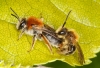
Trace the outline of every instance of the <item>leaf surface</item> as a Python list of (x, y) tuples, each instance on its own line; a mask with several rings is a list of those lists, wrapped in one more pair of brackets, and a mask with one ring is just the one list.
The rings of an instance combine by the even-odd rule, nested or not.
[(78, 66), (81, 64), (79, 64), (77, 52), (74, 53), (74, 54), (67, 56), (60, 55), (57, 51), (57, 49), (53, 47), (54, 55), (51, 55), (51, 54), (43, 41), (41, 41), (37, 40), (35, 44), (34, 48), (31, 52), (27, 52), (27, 49), (28, 51), (30, 47), (32, 42), (32, 36), (27, 36), (29, 35), (24, 34), (20, 40), (17, 40), (20, 33), (16, 28), (16, 23), (18, 22), (12, 15), (11, 17), (12, 10), (11, 12), (10, 7), (12, 7), (14, 11), (18, 14), (20, 18), (26, 17), (27, 18), (30, 16), (34, 16), (38, 18), (40, 18), (40, 15), (41, 13), (44, 19), (44, 23), (49, 24), (47, 25), (53, 26), (54, 29), (56, 29), (60, 26), (61, 26), (65, 19), (69, 11), (72, 10), (72, 11), (67, 21), (66, 28), (73, 29), (75, 29), (79, 35), (80, 36), (79, 43), (81, 47), (84, 54), (86, 63), (84, 64), (88, 64), (92, 61), (88, 60), (96, 56), (95, 54), (100, 51), (100, 42), (99, 44), (100, 38), (100, 22), (99, 24), (100, 19), (100, 15), (99, 10), (100, 12), (100, 7), (99, 1), (89, 1), (91, 0), (86, 1), (74, 0), (76, 1), (70, 0), (62, 0), (64, 1), (56, 0), (17, 0), (1, 0), (0, 3), (0, 40), (0, 55), (1, 53), (0, 59), (3, 60), (8, 63), (21, 64), (26, 66), (29, 65), (45, 63), (56, 60), (61, 60), (73, 66), (78, 65)]

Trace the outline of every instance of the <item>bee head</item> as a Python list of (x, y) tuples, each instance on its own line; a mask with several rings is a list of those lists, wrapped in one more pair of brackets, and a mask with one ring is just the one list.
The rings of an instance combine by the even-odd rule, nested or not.
[(21, 30), (25, 28), (26, 26), (26, 21), (27, 23), (26, 18), (22, 18), (21, 21), (18, 22), (16, 28), (19, 30)]

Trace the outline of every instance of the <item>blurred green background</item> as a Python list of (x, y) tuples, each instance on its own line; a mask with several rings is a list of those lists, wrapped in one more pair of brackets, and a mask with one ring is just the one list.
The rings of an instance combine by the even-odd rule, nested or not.
[(92, 59), (91, 58), (92, 63), (88, 65), (80, 66), (73, 67), (68, 64), (65, 63), (60, 61), (56, 61), (51, 63), (46, 64), (45, 66), (51, 67), (54, 68), (100, 68), (100, 52), (99, 54), (98, 52), (97, 57), (96, 57)]

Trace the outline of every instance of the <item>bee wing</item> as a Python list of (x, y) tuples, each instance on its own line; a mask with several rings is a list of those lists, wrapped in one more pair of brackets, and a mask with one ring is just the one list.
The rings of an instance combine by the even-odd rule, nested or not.
[(44, 24), (44, 27), (48, 30), (52, 32), (56, 32), (54, 31), (56, 30), (46, 24)]
[(57, 36), (57, 34), (56, 34), (54, 29), (49, 26), (45, 24), (43, 29), (42, 32), (42, 33), (48, 40), (52, 45), (57, 45), (62, 42), (62, 39)]
[(42, 35), (47, 35), (51, 36), (57, 40), (61, 41), (61, 39), (59, 39), (55, 31), (56, 30), (46, 24), (44, 24), (44, 28), (42, 33), (44, 34)]
[(78, 51), (79, 58), (79, 62), (83, 65), (85, 62), (83, 53), (81, 48), (79, 44), (78, 43), (77, 41), (76, 44), (77, 45), (75, 45)]

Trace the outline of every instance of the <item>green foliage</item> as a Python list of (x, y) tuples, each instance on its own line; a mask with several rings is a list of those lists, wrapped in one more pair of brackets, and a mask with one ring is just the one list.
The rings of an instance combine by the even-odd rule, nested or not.
[(21, 66), (21, 64), (18, 65), (8, 64), (3, 61), (0, 61), (0, 68), (33, 68), (29, 66)]

